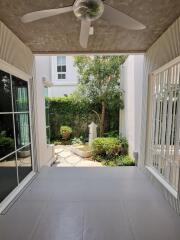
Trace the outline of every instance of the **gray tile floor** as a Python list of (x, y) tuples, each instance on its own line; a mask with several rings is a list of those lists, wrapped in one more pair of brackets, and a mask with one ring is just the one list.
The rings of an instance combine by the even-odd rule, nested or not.
[(180, 218), (169, 206), (162, 196), (146, 177), (136, 167), (108, 168), (60, 168), (53, 167), (49, 168), (45, 168), (26, 190), (19, 199), (4, 216), (0, 215), (0, 240), (180, 240)]

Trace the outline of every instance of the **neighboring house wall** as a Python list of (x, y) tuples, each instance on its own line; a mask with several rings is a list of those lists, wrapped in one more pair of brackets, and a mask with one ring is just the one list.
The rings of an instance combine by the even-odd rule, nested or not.
[(51, 97), (57, 97), (67, 95), (73, 93), (77, 86), (78, 82), (78, 75), (76, 70), (74, 66), (74, 58), (71, 56), (66, 56), (66, 66), (65, 79), (58, 79), (57, 66), (57, 56), (36, 56), (35, 59), (37, 58), (38, 60), (38, 76), (52, 82), (53, 86), (52, 87), (48, 89), (48, 96)]
[(123, 90), (124, 94), (124, 102), (125, 106), (123, 110), (120, 110), (120, 134), (121, 134), (127, 138), (129, 143), (129, 153), (132, 157), (134, 156), (134, 152), (140, 152), (140, 136), (141, 122), (142, 90), (143, 74), (144, 56), (142, 55), (130, 55), (127, 59), (125, 63), (121, 66), (121, 89)]
[(55, 85), (48, 89), (48, 96), (51, 97), (59, 97), (69, 95), (73, 93), (75, 91), (77, 84), (66, 85), (66, 84), (64, 85)]

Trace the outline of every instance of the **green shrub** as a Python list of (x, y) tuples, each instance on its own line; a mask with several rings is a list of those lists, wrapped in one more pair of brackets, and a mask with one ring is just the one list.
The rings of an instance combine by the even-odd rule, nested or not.
[(129, 145), (128, 147), (128, 142), (126, 138), (122, 136), (119, 136), (119, 135), (118, 131), (110, 131), (106, 133), (105, 132), (105, 137), (114, 138), (118, 138), (121, 144), (120, 154), (123, 155), (127, 155), (128, 153), (128, 149)]
[(50, 122), (51, 136), (51, 140), (58, 140), (60, 137), (59, 126), (63, 126), (66, 125), (71, 126), (73, 130), (72, 137), (78, 137), (82, 136), (87, 139), (89, 130), (88, 126), (92, 121), (96, 122), (97, 121), (97, 117), (95, 115), (92, 111), (92, 109), (98, 110), (96, 109), (98, 108), (91, 103), (83, 101), (76, 101), (70, 96), (67, 97), (51, 98), (47, 99), (49, 100), (49, 111), (50, 109), (49, 116)]
[(62, 141), (54, 141), (53, 144), (56, 145), (62, 145)]
[(121, 143), (121, 151), (120, 151), (122, 155), (127, 155), (128, 153), (128, 147), (129, 147), (127, 139), (125, 137), (119, 136), (119, 139)]
[(60, 134), (64, 140), (68, 140), (69, 139), (71, 134), (72, 134), (72, 128), (68, 126), (61, 126), (60, 129)]
[(102, 162), (105, 161), (105, 157), (103, 157), (99, 155), (93, 155), (93, 160), (98, 162)]
[[(60, 138), (59, 126), (67, 125), (72, 127), (73, 131), (71, 135), (73, 137), (78, 137), (83, 136), (84, 139), (88, 139), (88, 135), (89, 131), (88, 125), (93, 121), (99, 125), (99, 121), (94, 111), (100, 114), (101, 107), (100, 105), (86, 100), (80, 100), (78, 101), (70, 95), (67, 97), (47, 98), (49, 105), (49, 118), (51, 137), (51, 141), (55, 140), (59, 140)], [(105, 122), (105, 132), (113, 131), (118, 129), (119, 125), (119, 118), (118, 111), (112, 111), (112, 109), (107, 111)], [(99, 127), (98, 130), (99, 132)]]
[(134, 166), (135, 164), (134, 160), (132, 159), (127, 155), (119, 155), (121, 156), (117, 156), (114, 158), (108, 158), (105, 156), (106, 157), (100, 156), (96, 156), (95, 155), (94, 160), (102, 163), (103, 165), (108, 166)]
[(109, 137), (107, 138), (97, 138), (93, 140), (92, 145), (93, 154), (95, 157), (99, 155), (100, 156), (114, 157), (118, 155), (120, 151), (121, 147), (121, 143), (120, 142), (117, 138)]
[(2, 157), (10, 153), (11, 152), (13, 152), (15, 148), (14, 141), (12, 138), (3, 136), (0, 135), (0, 157)]
[(71, 143), (74, 145), (77, 144), (83, 144), (84, 143), (83, 138), (82, 136), (78, 138), (77, 137), (73, 138)]
[(119, 134), (117, 130), (113, 131), (110, 131), (104, 134), (105, 137), (113, 137), (118, 138), (119, 136)]
[(100, 162), (105, 166), (112, 167), (116, 167), (117, 165), (115, 161), (113, 160), (111, 160), (107, 161), (105, 160)]
[(134, 160), (130, 157), (127, 155), (123, 156), (123, 155), (119, 156), (115, 159), (115, 161), (117, 166), (134, 166), (135, 164)]

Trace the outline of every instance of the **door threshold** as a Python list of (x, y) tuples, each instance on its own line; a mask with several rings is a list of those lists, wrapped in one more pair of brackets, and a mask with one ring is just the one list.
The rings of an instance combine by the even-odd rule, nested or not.
[(159, 182), (173, 195), (176, 199), (178, 198), (178, 194), (176, 190), (162, 177), (155, 171), (152, 167), (146, 166), (146, 168)]
[(30, 172), (22, 181), (6, 198), (0, 203), (0, 215), (5, 215), (11, 206), (15, 205), (14, 204), (24, 191), (34, 179), (37, 175), (37, 173), (35, 172)]

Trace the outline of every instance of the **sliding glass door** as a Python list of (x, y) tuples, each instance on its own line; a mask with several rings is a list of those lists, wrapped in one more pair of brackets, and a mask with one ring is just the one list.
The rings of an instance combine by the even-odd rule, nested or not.
[(16, 187), (20, 184), (20, 183), (32, 170), (31, 138), (30, 133), (30, 116), (29, 107), (28, 86), (28, 82), (11, 75), (10, 74), (0, 70), (0, 202)]

